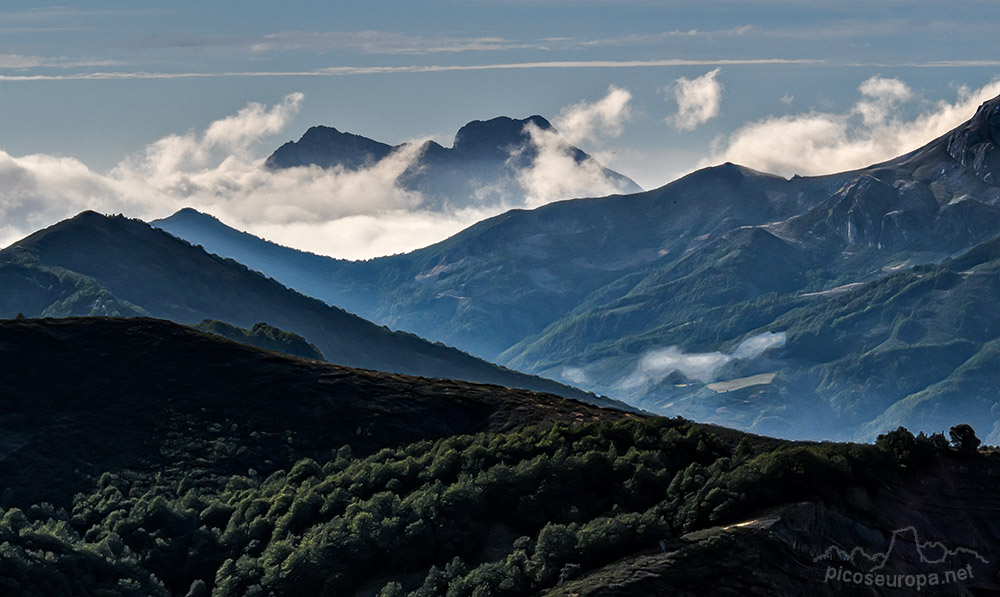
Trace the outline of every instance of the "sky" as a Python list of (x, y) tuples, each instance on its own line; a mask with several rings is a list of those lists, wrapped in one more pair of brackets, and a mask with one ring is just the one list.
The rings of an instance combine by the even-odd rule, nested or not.
[[(214, 214), (227, 223), (283, 244), (338, 257), (363, 258), (410, 250), (435, 242), (506, 208), (535, 207), (554, 200), (612, 193), (617, 189), (597, 171), (576, 169), (566, 158), (564, 140), (578, 146), (649, 190), (698, 168), (729, 161), (786, 176), (818, 174), (865, 166), (910, 151), (969, 118), (981, 102), (1000, 94), (1000, 60), (995, 43), (1000, 1), (949, 2), (904, 0), (817, 2), (793, 0), (734, 0), (721, 2), (516, 0), (313, 2), (87, 2), (83, 7), (7, 0), (0, 7), (0, 247), (86, 208), (152, 220), (188, 205)], [(468, 121), (504, 115), (522, 119), (536, 113), (550, 119), (563, 136), (561, 140), (533, 131), (540, 158), (519, 176), (524, 195), (501, 206), (470, 203), (431, 210), (419, 195), (397, 188), (395, 178), (417, 155), (407, 150), (360, 172), (297, 169), (274, 176), (261, 169), (261, 161), (283, 142), (296, 139), (310, 126), (323, 124), (393, 144), (432, 139), (450, 147), (455, 132)]]

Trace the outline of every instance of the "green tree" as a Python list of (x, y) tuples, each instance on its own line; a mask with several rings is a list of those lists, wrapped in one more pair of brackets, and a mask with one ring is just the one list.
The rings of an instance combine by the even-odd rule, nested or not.
[(377, 597), (404, 597), (406, 594), (401, 584), (393, 581), (386, 584), (379, 593)]
[(975, 453), (978, 449), (981, 443), (974, 430), (969, 424), (960, 424), (952, 427), (949, 432), (952, 444), (955, 448), (964, 453)]
[(914, 455), (916, 447), (916, 439), (912, 433), (904, 427), (900, 426), (895, 430), (878, 436), (876, 440), (875, 445), (882, 451), (893, 457), (897, 462), (906, 462), (911, 460)]

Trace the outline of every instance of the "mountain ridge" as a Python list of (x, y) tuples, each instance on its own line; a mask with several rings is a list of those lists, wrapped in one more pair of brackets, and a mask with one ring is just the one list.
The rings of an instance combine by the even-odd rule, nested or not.
[[(521, 120), (503, 116), (484, 121), (476, 120), (463, 125), (456, 134), (451, 147), (445, 147), (433, 141), (426, 141), (420, 147), (419, 155), (396, 180), (401, 187), (422, 194), (424, 206), (441, 209), (472, 205), (502, 205), (521, 202), (523, 191), (517, 174), (530, 166), (538, 155), (538, 148), (529, 132), (531, 128), (558, 136), (558, 131), (543, 117), (535, 115)], [(287, 142), (274, 151), (264, 162), (271, 171), (306, 166), (355, 170), (370, 166), (402, 149), (407, 143), (393, 146), (351, 133), (342, 132), (333, 127), (315, 126), (308, 129), (299, 140)], [(627, 177), (597, 164), (602, 175), (625, 192), (635, 192), (643, 190)], [(589, 162), (596, 164), (595, 159), (577, 147), (566, 144), (562, 149), (578, 164)]]
[[(348, 312), (297, 293), (231, 259), (219, 257), (140, 221), (86, 212), (41, 231), (0, 251), (0, 278), (24, 279), (29, 276), (71, 275), (86, 291), (50, 286), (48, 290), (28, 283), (21, 293), (4, 296), (9, 318), (20, 311), (28, 315), (150, 315), (190, 324), (209, 318), (248, 328), (261, 321), (301, 335), (315, 344), (330, 361), (353, 366), (440, 377), (466, 378), (509, 385), (527, 385), (585, 399), (604, 400), (578, 390), (496, 366), (452, 348), (428, 342), (412, 334), (393, 332)], [(108, 304), (135, 306), (122, 312), (100, 308)], [(41, 295), (45, 296), (32, 309), (28, 307)]]
[[(966, 123), (901, 156), (849, 172), (787, 179), (728, 164), (702, 169), (658, 189), (628, 196), (561, 201), (532, 210), (515, 210), (479, 223), (442, 242), (410, 253), (362, 262), (303, 263), (290, 253), (274, 264), (239, 248), (214, 246), (271, 273), (309, 279), (309, 292), (384, 324), (438, 339), (516, 368), (575, 383), (654, 409), (776, 435), (793, 429), (807, 437), (829, 437), (831, 424), (845, 438), (871, 439), (879, 426), (943, 424), (942, 418), (909, 417), (946, 396), (960, 400), (960, 388), (988, 391), (982, 379), (992, 340), (964, 337), (968, 326), (956, 321), (931, 347), (917, 330), (954, 320), (942, 311), (916, 317), (882, 303), (896, 297), (895, 284), (916, 287), (923, 268), (984, 251), (1000, 233), (1000, 186), (1000, 164), (995, 160), (1000, 136), (1000, 97), (984, 103)], [(770, 384), (748, 386), (720, 395), (680, 374), (655, 374), (647, 387), (622, 389), (621, 382), (655, 352), (673, 346), (679, 355), (722, 355), (749, 337), (790, 331), (789, 342), (754, 361), (730, 362), (716, 372), (721, 383), (775, 373)], [(809, 329), (826, 321), (821, 309), (853, 296), (866, 296), (878, 305), (851, 303), (855, 320), (868, 321), (872, 328)], [(906, 364), (896, 391), (872, 368), (895, 358)], [(832, 334), (852, 334), (854, 351), (866, 345), (871, 354), (838, 352), (823, 344)], [(889, 391), (858, 411), (864, 393), (836, 381), (840, 378)], [(793, 404), (812, 405), (824, 416), (812, 423), (788, 410)], [(996, 419), (977, 410), (978, 426), (990, 429), (991, 442), (1000, 436)], [(954, 287), (971, 305), (980, 303), (970, 279)], [(945, 309), (949, 303), (928, 293), (924, 309)], [(882, 349), (866, 344), (898, 325), (901, 331), (883, 338)], [(913, 282), (881, 282), (900, 272), (910, 272)], [(882, 313), (896, 323), (862, 318), (861, 312)], [(212, 234), (194, 237), (213, 248)], [(941, 281), (961, 273), (936, 272)], [(954, 344), (939, 340), (951, 333)]]

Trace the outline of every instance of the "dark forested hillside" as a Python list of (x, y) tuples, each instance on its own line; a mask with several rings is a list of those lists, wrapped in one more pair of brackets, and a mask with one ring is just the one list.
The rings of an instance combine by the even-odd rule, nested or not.
[(360, 454), (424, 439), (510, 428), (556, 420), (567, 422), (626, 416), (621, 412), (527, 391), (346, 368), (262, 350), (166, 321), (144, 318), (69, 318), (0, 321), (0, 384), (2, 388), (4, 448), (0, 468), (7, 493), (47, 501), (63, 501), (105, 471), (131, 470), (147, 476), (156, 471), (196, 471), (209, 477), (254, 468), (261, 472), (289, 465), (300, 457), (325, 458), (346, 443)]
[[(936, 581), (930, 594), (977, 595), (998, 591), (1000, 459), (978, 450), (973, 429), (953, 428), (952, 441), (896, 430), (872, 445), (791, 443), (673, 419), (638, 416), (532, 392), (348, 369), (253, 348), (167, 322), (148, 319), (73, 319), (0, 321), (0, 386), (3, 390), (0, 465), (0, 593), (20, 595), (357, 595), (374, 596), (657, 595), (711, 592), (718, 594), (870, 595), (871, 588), (851, 581), (854, 573)], [(887, 554), (882, 567), (838, 553)], [(947, 550), (947, 559), (914, 548), (929, 540)]]

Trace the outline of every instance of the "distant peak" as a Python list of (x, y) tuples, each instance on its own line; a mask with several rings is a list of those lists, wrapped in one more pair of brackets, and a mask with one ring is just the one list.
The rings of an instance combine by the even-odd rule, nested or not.
[(190, 207), (184, 207), (176, 212), (173, 216), (204, 216), (213, 217), (208, 214), (206, 214), (195, 209)]
[(323, 125), (310, 126), (301, 138), (305, 138), (311, 136), (318, 136), (341, 135), (350, 134), (339, 131), (337, 128)]
[(538, 115), (533, 115), (526, 119), (520, 120), (502, 116), (484, 121), (476, 120), (468, 123), (457, 132), (452, 149), (477, 152), (492, 151), (523, 143), (527, 138), (525, 131), (525, 126), (530, 123), (544, 130), (551, 129), (552, 125), (544, 118)]

